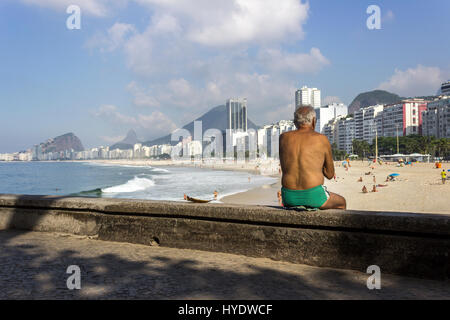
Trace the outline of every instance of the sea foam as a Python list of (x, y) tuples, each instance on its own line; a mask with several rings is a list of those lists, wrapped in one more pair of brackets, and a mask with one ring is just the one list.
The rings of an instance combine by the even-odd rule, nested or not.
[(156, 184), (151, 179), (143, 178), (135, 176), (134, 178), (128, 181), (124, 184), (107, 188), (103, 189), (102, 188), (102, 192), (107, 193), (128, 193), (140, 191), (145, 190), (154, 186)]
[(169, 173), (170, 171), (166, 169), (160, 168), (151, 167), (152, 171), (156, 172), (160, 172)]

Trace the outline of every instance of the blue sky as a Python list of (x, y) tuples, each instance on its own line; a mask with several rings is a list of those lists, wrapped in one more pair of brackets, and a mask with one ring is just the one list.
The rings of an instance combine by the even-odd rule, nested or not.
[[(349, 104), (358, 93), (380, 88), (405, 96), (428, 95), (435, 94), (441, 82), (450, 79), (450, 45), (448, 39), (450, 2), (442, 0), (420, 1), (336, 1), (312, 0), (308, 2), (297, 0), (195, 0), (2, 0), (0, 7), (0, 152), (12, 152), (26, 149), (46, 139), (68, 132), (76, 133), (87, 147), (111, 144), (123, 137), (130, 128), (135, 129), (142, 140), (159, 137), (188, 122), (231, 97), (248, 97), (249, 117), (259, 125), (292, 117), (295, 88), (305, 85), (321, 88), (323, 102), (339, 101)], [(379, 5), (382, 14), (381, 30), (369, 30), (366, 25), (368, 5)], [(66, 29), (67, 8), (72, 3), (81, 8), (81, 30)]]

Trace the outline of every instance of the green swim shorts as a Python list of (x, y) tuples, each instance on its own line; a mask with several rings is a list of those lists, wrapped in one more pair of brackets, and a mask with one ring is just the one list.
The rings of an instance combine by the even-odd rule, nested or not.
[(320, 185), (311, 189), (303, 190), (294, 190), (283, 188), (281, 189), (283, 205), (287, 207), (294, 207), (303, 206), (313, 208), (319, 208), (323, 206), (330, 196), (325, 186)]

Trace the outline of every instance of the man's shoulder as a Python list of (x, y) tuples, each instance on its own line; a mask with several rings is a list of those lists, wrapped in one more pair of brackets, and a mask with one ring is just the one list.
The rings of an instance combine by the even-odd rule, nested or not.
[(289, 132), (285, 132), (280, 135), (280, 138), (287, 138), (295, 136), (296, 132), (297, 131), (287, 131)]
[(289, 132), (285, 132), (280, 135), (281, 138), (286, 137), (286, 138), (300, 136), (307, 136), (310, 138), (316, 138), (322, 140), (324, 139), (327, 140), (329, 139), (324, 135), (315, 131), (300, 133), (297, 131), (287, 131)]
[(325, 135), (315, 131), (311, 133), (311, 136), (319, 140), (324, 141), (328, 141), (328, 139)]
[(328, 141), (328, 137), (326, 135), (319, 133), (316, 132), (318, 136), (319, 138), (320, 136), (320, 139)]
[(311, 136), (311, 138), (313, 138), (316, 144), (321, 146), (322, 147), (326, 149), (330, 143), (327, 136), (323, 134), (316, 132), (314, 132)]

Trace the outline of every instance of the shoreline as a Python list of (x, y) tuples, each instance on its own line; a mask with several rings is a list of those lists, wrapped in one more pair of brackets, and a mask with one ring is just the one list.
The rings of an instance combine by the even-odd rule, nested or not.
[(270, 184), (263, 185), (246, 191), (227, 196), (221, 199), (222, 202), (226, 204), (235, 204), (252, 205), (275, 206), (279, 207), (277, 196), (277, 192), (281, 189), (281, 177), (277, 176), (273, 176), (271, 177), (279, 179), (277, 182)]
[[(246, 172), (255, 175), (272, 176), (278, 171), (278, 162), (263, 162), (255, 163), (251, 162), (239, 163), (225, 163), (207, 162), (203, 163), (197, 162), (174, 162), (170, 160), (161, 160), (157, 161), (147, 160), (82, 160), (78, 161), (70, 161), (73, 162), (79, 162), (96, 163), (114, 165), (144, 166), (161, 167), (178, 167), (191, 168), (206, 169), (224, 171)], [(59, 161), (50, 161), (54, 163)]]
[[(336, 180), (326, 180), (324, 184), (330, 192), (336, 193), (344, 197), (347, 201), (347, 210), (353, 210), (387, 212), (406, 212), (440, 214), (450, 214), (450, 202), (445, 195), (450, 193), (450, 180), (444, 185), (440, 177), (440, 170), (434, 168), (434, 163), (415, 163), (411, 166), (398, 167), (396, 163), (375, 164), (360, 160), (351, 162), (351, 167), (346, 171), (339, 160), (335, 162)], [(256, 163), (222, 163), (204, 162), (206, 163), (138, 160), (78, 160), (70, 162), (77, 162), (98, 163), (112, 165), (146, 166), (161, 167), (180, 167), (227, 171), (246, 172), (253, 175), (261, 175), (278, 179), (276, 183), (268, 183), (229, 195), (219, 196), (219, 201), (228, 204), (278, 206), (277, 192), (281, 189), (280, 175), (278, 173), (278, 162), (274, 161)], [(386, 177), (393, 172), (399, 174), (395, 181), (386, 182)], [(446, 171), (450, 169), (450, 164), (443, 163), (443, 167)], [(371, 192), (374, 184), (378, 186), (376, 192)], [(368, 189), (368, 193), (361, 192), (364, 185)]]
[[(157, 161), (145, 160), (87, 160), (86, 162), (106, 164), (125, 165), (141, 166), (168, 167), (172, 166), (176, 167), (193, 168), (216, 170), (223, 171), (246, 172), (255, 175), (260, 175), (278, 179), (278, 181), (271, 184), (268, 184), (246, 190), (221, 197), (219, 196), (217, 201), (228, 204), (253, 204), (258, 203), (262, 205), (274, 205), (279, 206), (277, 197), (275, 202), (271, 200), (265, 201), (263, 199), (271, 199), (268, 192), (272, 193), (274, 191), (276, 195), (278, 189), (281, 189), (281, 176), (278, 172), (274, 173), (274, 167), (278, 168), (278, 162), (254, 163), (249, 162), (243, 163), (215, 163), (175, 162), (168, 160)], [(261, 169), (257, 170), (256, 166), (257, 166)]]
[[(260, 175), (278, 179), (282, 178), (278, 173), (274, 173), (274, 163), (278, 169), (278, 162), (254, 163), (215, 163), (175, 162), (168, 160), (157, 161), (145, 160), (88, 160), (84, 162), (119, 165), (146, 166), (158, 167), (174, 167), (193, 168), (214, 170), (221, 171), (225, 171), (244, 172), (255, 175)], [(266, 205), (278, 205), (278, 200), (274, 203), (270, 201), (266, 202), (262, 201), (262, 194), (268, 193), (268, 189), (276, 189), (279, 184), (281, 189), (281, 181), (279, 181), (242, 191), (220, 197), (220, 193), (217, 202), (229, 204), (246, 204), (263, 203)], [(256, 169), (257, 165), (260, 169)]]
[[(236, 162), (219, 162), (205, 161), (204, 163), (200, 162), (184, 161), (160, 160), (138, 159), (140, 160), (120, 159), (92, 159), (90, 160), (68, 160), (60, 161), (56, 160), (32, 161), (36, 163), (85, 163), (105, 165), (116, 166), (149, 167), (163, 167), (170, 168), (170, 167), (203, 169), (217, 171), (222, 171), (243, 172), (248, 174), (275, 178), (279, 178), (279, 175), (276, 174), (278, 170), (278, 162), (274, 161), (244, 162), (234, 163)], [(223, 196), (219, 195), (216, 203), (227, 203), (234, 202), (233, 198), (237, 195), (244, 195), (248, 192), (266, 187), (266, 185), (262, 185), (253, 187), (244, 186), (241, 190), (234, 193), (228, 193)]]

